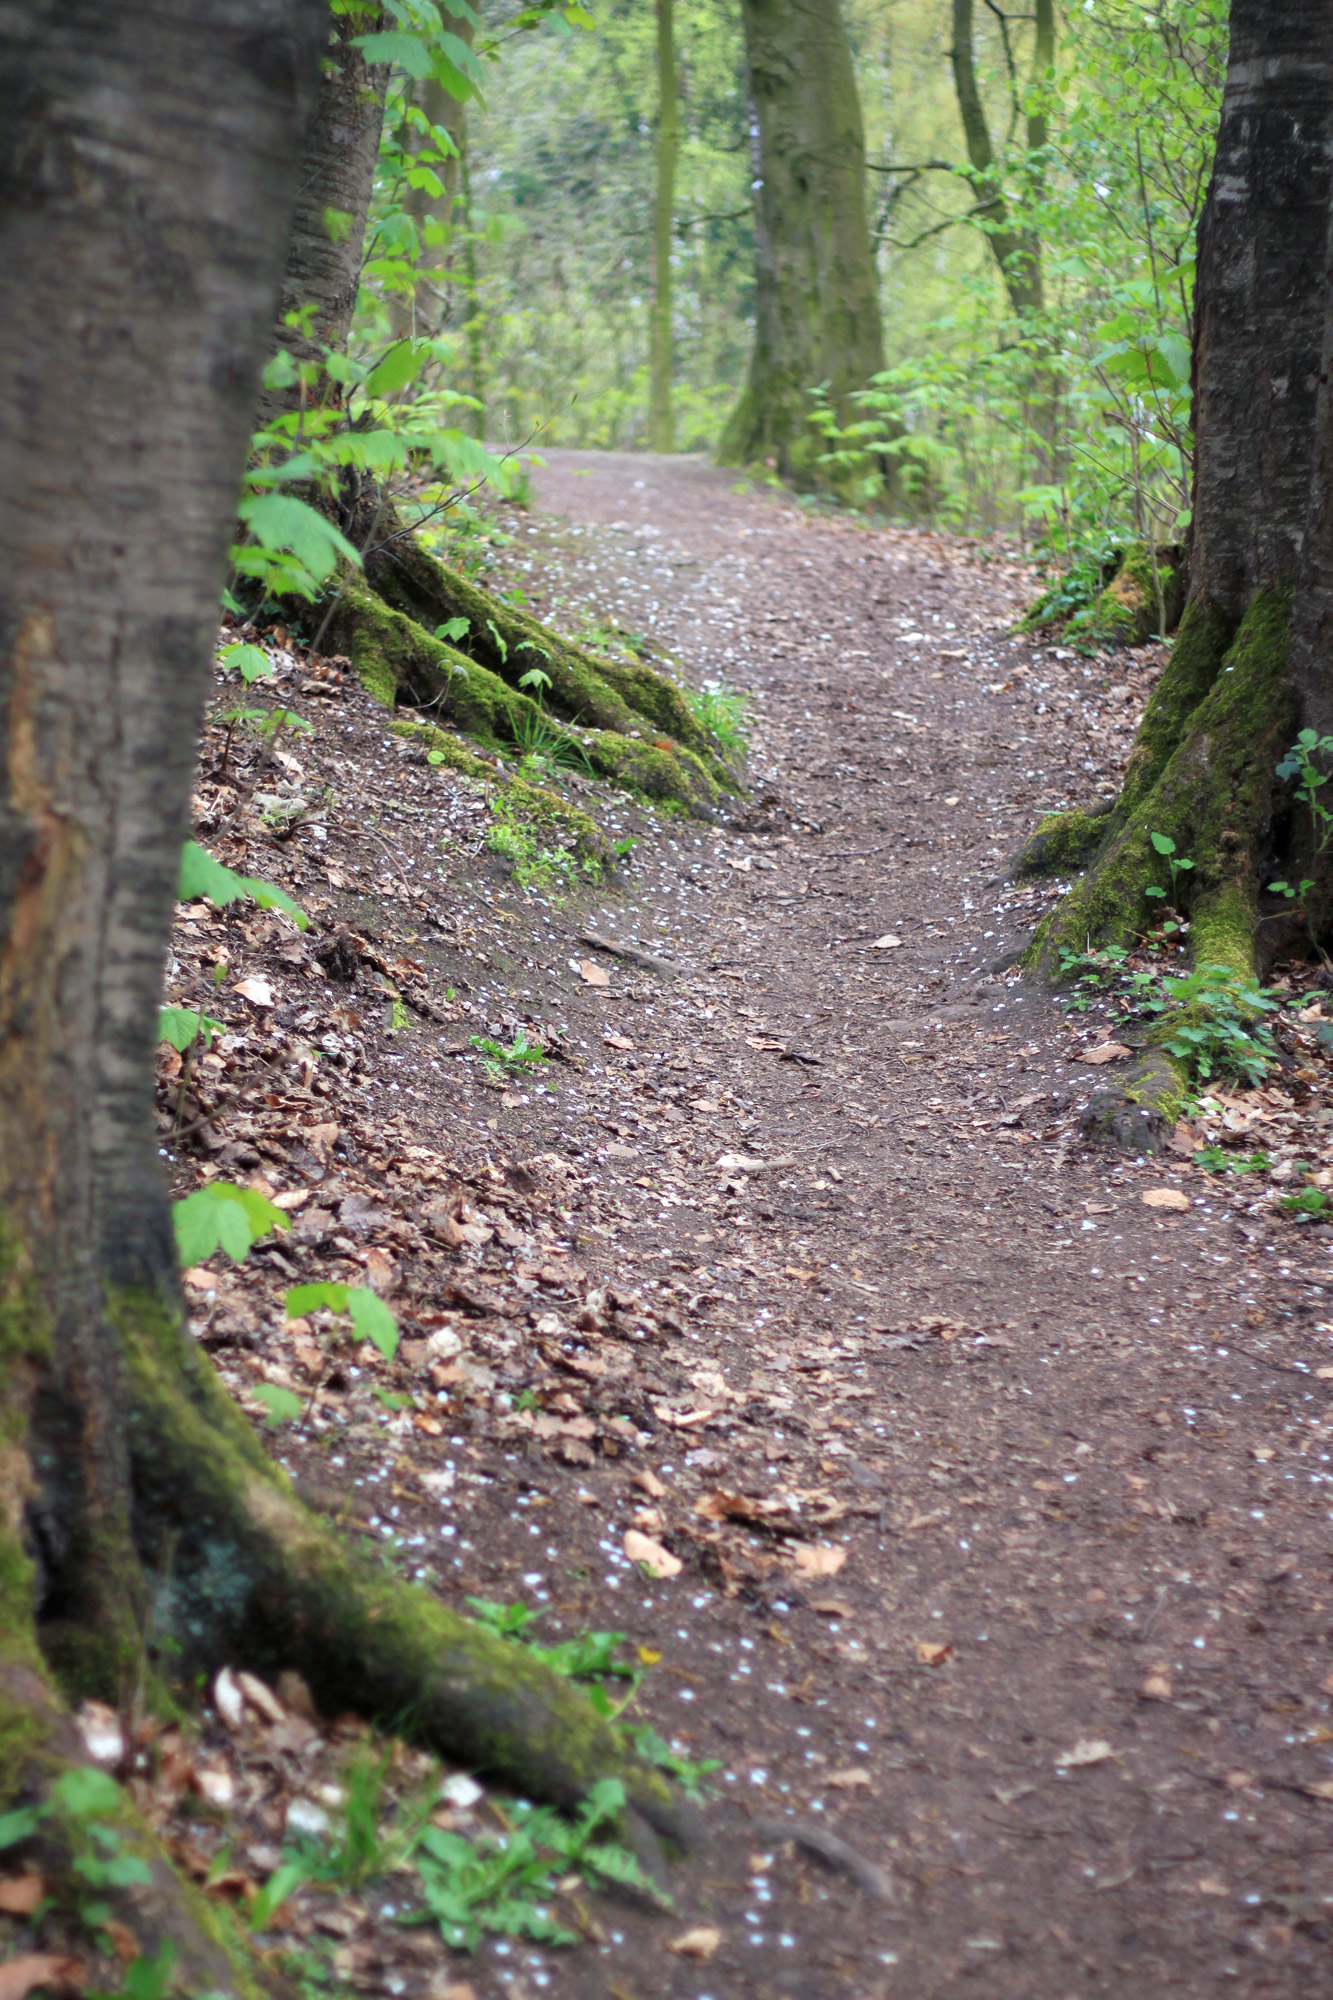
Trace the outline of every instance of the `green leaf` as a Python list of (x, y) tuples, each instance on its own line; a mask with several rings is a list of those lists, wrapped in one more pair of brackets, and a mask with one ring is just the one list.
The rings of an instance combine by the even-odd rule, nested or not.
[(170, 1044), (178, 1053), (184, 1054), (198, 1039), (207, 1047), (211, 1046), (212, 1038), (223, 1031), (223, 1023), (202, 1013), (175, 1006), (164, 1006), (159, 1011), (158, 1041)]
[(382, 31), (352, 37), (352, 46), (360, 49), (367, 64), (396, 66), (415, 79), (423, 79), (432, 74), (431, 59), (424, 39), (419, 35), (397, 31)]
[(63, 1772), (52, 1786), (52, 1798), (57, 1809), (80, 1821), (96, 1818), (105, 1819), (119, 1815), (123, 1803), (119, 1787), (107, 1773), (93, 1766), (78, 1766)]
[(360, 1338), (369, 1340), (387, 1360), (392, 1361), (397, 1350), (399, 1335), (396, 1318), (368, 1285), (350, 1288), (348, 1303), (354, 1329)]
[(1150, 837), (1153, 846), (1160, 855), (1167, 856), (1174, 854), (1176, 850), (1176, 843), (1170, 837), (1154, 832)]
[(33, 1808), (22, 1808), (0, 1815), (0, 1852), (29, 1839), (37, 1830), (39, 1823), (38, 1813)]
[(290, 1288), (286, 1295), (284, 1308), (287, 1318), (298, 1318), (321, 1309), (339, 1312), (347, 1311), (349, 1286), (340, 1282), (324, 1281)]
[(265, 1382), (252, 1385), (250, 1394), (267, 1409), (269, 1425), (277, 1426), (295, 1421), (300, 1418), (305, 1407), (301, 1397), (277, 1384)]
[(255, 1190), (224, 1182), (214, 1182), (171, 1204), (178, 1254), (184, 1268), (200, 1263), (220, 1248), (236, 1262), (242, 1261), (254, 1241), (276, 1228), (289, 1228), (289, 1217)]
[(262, 909), (277, 909), (291, 918), (299, 930), (304, 931), (309, 923), (306, 915), (286, 892), (262, 879), (242, 876), (219, 862), (196, 842), (188, 839), (183, 846), (177, 892), (178, 900), (189, 901), (204, 897), (220, 908), (246, 896)]
[(390, 396), (415, 379), (432, 356), (429, 344), (405, 339), (390, 348), (362, 385), (366, 394), (383, 398)]
[(456, 643), (465, 637), (471, 628), (471, 620), (460, 615), (452, 617), (435, 628), (433, 636), (451, 643)]
[(310, 1879), (310, 1870), (303, 1862), (288, 1860), (278, 1867), (255, 1897), (250, 1907), (250, 1922), (252, 1930), (263, 1930), (286, 1899)]
[(262, 648), (253, 645), (237, 643), (224, 648), (220, 656), (224, 670), (238, 670), (248, 685), (273, 673), (275, 664)]

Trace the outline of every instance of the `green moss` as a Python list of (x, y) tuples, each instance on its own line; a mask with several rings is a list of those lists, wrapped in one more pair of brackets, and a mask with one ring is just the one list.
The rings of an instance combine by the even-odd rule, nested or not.
[(677, 745), (669, 748), (605, 731), (595, 733), (587, 743), (587, 754), (596, 771), (657, 802), (675, 801), (706, 818), (721, 800), (721, 789), (704, 763), (690, 751)]
[(1185, 1067), (1164, 1049), (1155, 1046), (1146, 1051), (1126, 1077), (1095, 1086), (1081, 1122), (1084, 1135), (1093, 1142), (1133, 1153), (1157, 1151), (1165, 1144), (1185, 1108), (1191, 1090)]
[(35, 1597), (34, 1570), (23, 1543), (24, 1510), (32, 1483), (26, 1444), (28, 1411), (36, 1364), (50, 1356), (50, 1331), (26, 1253), (11, 1221), (0, 1214), (0, 1663), (17, 1662), (34, 1668), (40, 1661), (34, 1630)]
[(1195, 600), (1187, 606), (1165, 671), (1151, 693), (1131, 753), (1115, 818), (1121, 824), (1138, 802), (1149, 794), (1179, 746), (1190, 718), (1215, 682), (1235, 629), (1216, 607)]
[(391, 726), (393, 733), (423, 743), (428, 752), (436, 754), (441, 765), (483, 783), (493, 783), (498, 775), (496, 767), (479, 757), (465, 746), (457, 736), (432, 724), (397, 718)]
[[(1176, 855), (1195, 864), (1181, 882), (1182, 900), (1236, 935), (1241, 910), (1255, 904), (1255, 867), (1271, 822), (1276, 767), (1296, 725), (1296, 698), (1288, 677), (1289, 591), (1273, 585), (1257, 592), (1234, 639), (1199, 701), (1185, 710), (1186, 671), (1199, 683), (1206, 678), (1209, 649), (1220, 627), (1182, 629), (1180, 643), (1190, 638), (1187, 662), (1171, 695), (1143, 720), (1153, 740), (1136, 748), (1111, 833), (1095, 865), (1065, 899), (1042, 943), (1043, 955), (1059, 945), (1081, 951), (1089, 943), (1128, 942), (1155, 914), (1147, 888), (1169, 886), (1169, 867), (1153, 848), (1153, 833), (1173, 839)], [(1162, 756), (1169, 715), (1183, 715), (1180, 734), (1150, 787), (1126, 807), (1130, 778), (1139, 759), (1139, 774)]]
[(1080, 808), (1053, 814), (1043, 819), (1025, 844), (1014, 865), (1013, 874), (1017, 880), (1032, 875), (1064, 872), (1078, 868), (1104, 838), (1108, 829), (1111, 806), (1098, 809)]
[(572, 805), (554, 792), (521, 776), (514, 776), (504, 790), (514, 812), (522, 816), (531, 824), (555, 832), (576, 856), (603, 864), (611, 858), (611, 849), (603, 831), (589, 814)]
[(1191, 909), (1190, 954), (1196, 966), (1223, 966), (1243, 977), (1252, 977), (1255, 969), (1254, 940), (1260, 918), (1252, 880), (1223, 880), (1207, 894), (1196, 899)]

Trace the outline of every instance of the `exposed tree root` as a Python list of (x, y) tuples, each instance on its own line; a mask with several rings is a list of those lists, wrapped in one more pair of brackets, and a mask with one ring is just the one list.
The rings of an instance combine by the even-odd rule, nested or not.
[[(330, 626), (333, 642), (347, 654), (366, 689), (387, 707), (402, 701), (451, 723), (491, 750), (512, 754), (555, 720), (565, 724), (595, 772), (651, 798), (676, 802), (707, 818), (740, 783), (674, 681), (644, 663), (596, 657), (480, 588), (432, 556), (411, 535), (400, 535), (369, 557), (365, 575), (345, 575)], [(517, 684), (535, 668), (549, 681), (537, 703)], [(454, 644), (434, 635), (437, 629), (462, 618), (467, 625)]]
[(658, 1774), (628, 1754), (622, 1740), (572, 1684), (538, 1663), (526, 1649), (503, 1640), (363, 1561), (295, 1497), (286, 1476), (270, 1461), (204, 1358), (153, 1301), (123, 1300), (119, 1312), (131, 1385), (135, 1533), (146, 1568), (171, 1547), (170, 1571), (159, 1582), (158, 1617), (188, 1673), (232, 1661), (273, 1676), (288, 1666), (302, 1673), (326, 1713), (352, 1708), (450, 1758), (503, 1775), (527, 1793), (571, 1806), (601, 1777), (620, 1776), (632, 1806), (659, 1829), (677, 1837), (689, 1835), (691, 1822)]

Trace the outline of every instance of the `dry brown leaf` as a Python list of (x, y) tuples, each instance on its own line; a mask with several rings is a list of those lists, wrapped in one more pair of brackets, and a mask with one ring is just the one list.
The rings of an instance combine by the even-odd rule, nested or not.
[(625, 1533), (623, 1543), (624, 1552), (631, 1561), (643, 1565), (653, 1577), (663, 1581), (679, 1574), (683, 1567), (682, 1562), (659, 1542), (632, 1528)]
[(837, 1598), (823, 1598), (812, 1602), (810, 1607), (816, 1614), (839, 1618), (848, 1618), (855, 1615), (854, 1607), (844, 1600)]
[(870, 1786), (872, 1782), (870, 1771), (861, 1767), (851, 1767), (830, 1774), (825, 1782), (830, 1787), (838, 1789), (847, 1790)]
[(76, 1985), (82, 1976), (82, 1966), (77, 1959), (43, 1953), (23, 1954), (0, 1967), (0, 2000), (24, 2000), (36, 1987), (47, 1986), (63, 1989)]
[(667, 1949), (677, 1955), (701, 1961), (711, 1960), (721, 1942), (721, 1931), (712, 1926), (698, 1926), (691, 1929), (678, 1938), (669, 1942)]
[(633, 1052), (636, 1046), (633, 1040), (620, 1034), (604, 1030), (603, 1040), (610, 1046), (622, 1051)]
[(892, 934), (885, 934), (875, 940), (866, 948), (870, 950), (888, 950), (900, 948), (903, 940)]
[(1306, 1785), (1303, 1789), (1308, 1797), (1320, 1800), (1333, 1800), (1333, 1780), (1318, 1780)]
[(236, 982), (233, 990), (236, 994), (262, 1009), (272, 1008), (275, 1003), (273, 989), (270, 982), (261, 975), (251, 975)]
[(812, 1579), (835, 1576), (846, 1563), (848, 1553), (845, 1547), (800, 1543), (792, 1544), (791, 1553), (798, 1576)]
[(954, 1657), (954, 1646), (948, 1642), (917, 1640), (915, 1644), (916, 1659), (922, 1664), (932, 1667), (937, 1667), (945, 1664)]
[(630, 1484), (654, 1500), (667, 1496), (668, 1488), (650, 1469), (646, 1468), (631, 1475)]
[(1100, 1066), (1130, 1055), (1131, 1051), (1127, 1046), (1116, 1042), (1107, 1042), (1092, 1049), (1083, 1051), (1077, 1059), (1085, 1064)]
[(1172, 1685), (1169, 1678), (1163, 1673), (1150, 1673), (1143, 1682), (1140, 1689), (1141, 1698), (1157, 1701), (1170, 1701), (1172, 1697)]
[(610, 984), (610, 976), (607, 970), (593, 961), (584, 959), (578, 962), (578, 971), (584, 982), (596, 988), (607, 989)]
[(1070, 1751), (1057, 1757), (1055, 1761), (1060, 1767), (1075, 1767), (1096, 1765), (1113, 1757), (1115, 1753), (1110, 1742), (1104, 1739), (1079, 1739)]
[(1201, 1148), (1203, 1141), (1182, 1121), (1178, 1121), (1168, 1142), (1171, 1149), (1180, 1154), (1191, 1157)]
[(40, 1874), (30, 1873), (12, 1877), (0, 1879), (0, 1913), (16, 1916), (26, 1916), (31, 1914), (41, 1901), (45, 1892), (45, 1880)]
[(1215, 1877), (1205, 1877), (1199, 1879), (1194, 1885), (1196, 1892), (1205, 1895), (1217, 1897), (1227, 1897), (1230, 1893), (1228, 1885)]
[(1188, 1210), (1191, 1206), (1190, 1198), (1180, 1190), (1168, 1187), (1144, 1190), (1139, 1197), (1146, 1206), (1161, 1209), (1179, 1211)]

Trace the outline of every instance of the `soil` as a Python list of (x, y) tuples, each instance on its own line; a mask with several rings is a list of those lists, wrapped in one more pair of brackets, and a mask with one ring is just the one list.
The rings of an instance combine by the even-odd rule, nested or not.
[[(1033, 1997), (1326, 1993), (1333, 1973), (1333, 1335), (1327, 1231), (1279, 1212), (1280, 1181), (1204, 1174), (1186, 1151), (1136, 1159), (1090, 1149), (1078, 1132), (1105, 1018), (1069, 1013), (1015, 964), (1055, 885), (1007, 887), (1002, 863), (1046, 809), (1110, 795), (1159, 656), (1150, 649), (1093, 659), (1009, 635), (1034, 579), (1013, 556), (922, 532), (825, 519), (696, 461), (552, 451), (495, 571), (562, 627), (611, 621), (675, 656), (690, 682), (721, 676), (754, 694), (749, 798), (722, 824), (670, 818), (572, 779), (576, 799), (634, 847), (620, 884), (523, 893), (482, 843), (489, 794), (400, 739), (337, 666), (284, 656), (283, 698), (312, 720), (283, 782), (325, 803), (279, 846), (234, 806), (215, 728), (201, 786), (201, 837), (228, 860), (289, 886), (348, 960), (264, 914), (184, 912), (172, 997), (209, 1004), (229, 1030), (175, 1140), (182, 1175), (254, 1176), (291, 1206), (292, 1232), (235, 1270), (191, 1273), (198, 1332), (239, 1394), (265, 1380), (300, 1391), (307, 1413), (275, 1446), (308, 1488), (447, 1596), (543, 1607), (539, 1638), (614, 1628), (652, 1660), (632, 1709), (691, 1760), (709, 1760), (706, 1849), (668, 1866), (672, 1915), (603, 1897), (583, 1911), (584, 1942), (563, 1951), (492, 1938), (471, 1957), (411, 1957), (374, 1893), (357, 1899), (334, 1969), (361, 1992), (630, 2000), (877, 2000), (954, 1991)], [(405, 1341), (392, 1366), (280, 1311), (286, 1284), (325, 1275), (374, 1282), (398, 1314)], [(1310, 1024), (1282, 1090), (1234, 1095), (1253, 1131), (1327, 1153), (1326, 1070)], [(560, 1059), (493, 1088), (467, 1040), (523, 1025)], [(261, 1857), (297, 1776), (245, 1791)], [(624, 1554), (635, 1528), (680, 1567), (654, 1580)], [(247, 974), (270, 982), (270, 1005), (236, 996)], [(177, 1081), (164, 1074), (165, 1138), (171, 1139)]]

